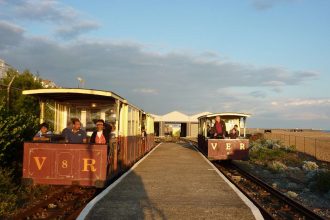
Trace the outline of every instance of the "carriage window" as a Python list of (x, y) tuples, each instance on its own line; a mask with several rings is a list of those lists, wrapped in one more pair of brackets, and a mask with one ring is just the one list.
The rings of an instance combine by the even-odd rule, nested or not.
[(107, 123), (111, 125), (116, 122), (116, 113), (115, 115), (116, 104), (114, 103), (104, 104), (104, 102), (94, 102), (90, 101), (92, 102), (87, 102), (82, 104), (80, 103), (66, 103), (67, 105), (67, 109), (66, 122), (70, 122), (72, 118), (77, 118), (81, 121), (82, 127), (82, 129), (86, 130), (87, 134), (91, 135), (94, 130), (96, 129), (96, 125), (95, 124), (98, 119), (102, 119)]
[(132, 109), (131, 112), (131, 131), (130, 135), (136, 135), (140, 132), (138, 131), (139, 129), (139, 111), (135, 109)]
[(132, 108), (130, 107), (128, 107), (128, 125), (127, 129), (128, 127), (127, 133), (128, 131), (127, 135), (130, 136), (132, 135)]
[(39, 104), (41, 104), (41, 121), (49, 124), (49, 130), (53, 131), (53, 133), (58, 134), (62, 131), (62, 129), (66, 127), (67, 107), (61, 103), (56, 102), (52, 100), (46, 100), (48, 101), (43, 101)]
[(140, 122), (139, 117), (139, 111), (137, 110), (135, 110), (135, 120), (136, 118), (135, 123), (135, 135), (137, 135), (138, 134), (140, 129), (139, 128), (139, 120)]

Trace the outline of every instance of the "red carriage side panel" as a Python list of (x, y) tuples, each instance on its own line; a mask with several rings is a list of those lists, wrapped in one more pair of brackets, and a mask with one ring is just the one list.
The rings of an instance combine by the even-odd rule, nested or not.
[(107, 145), (70, 144), (40, 143), (24, 143), (24, 150), (23, 173), (23, 178), (28, 179), (32, 179), (34, 184), (43, 184), (66, 185), (76, 184), (80, 185), (89, 186), (102, 185), (105, 181), (107, 177), (106, 170), (107, 172)]
[(210, 160), (228, 160), (226, 159), (240, 160), (247, 159), (248, 155), (249, 140), (245, 139), (208, 139), (207, 142), (208, 149), (208, 153), (207, 155)]

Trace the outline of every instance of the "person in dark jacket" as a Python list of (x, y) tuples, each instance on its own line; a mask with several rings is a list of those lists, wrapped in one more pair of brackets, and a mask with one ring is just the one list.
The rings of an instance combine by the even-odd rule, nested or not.
[(85, 131), (81, 129), (81, 123), (79, 119), (77, 118), (73, 118), (72, 121), (72, 129), (67, 130), (66, 129), (62, 135), (64, 136), (66, 144), (67, 143), (73, 143), (78, 144), (86, 143), (87, 141), (87, 136)]
[(215, 120), (216, 120), (214, 125), (213, 128), (214, 134), (214, 138), (223, 139), (225, 138), (226, 132), (226, 126), (224, 121), (222, 120), (221, 120), (220, 116), (216, 116)]
[(96, 126), (97, 130), (93, 132), (91, 137), (90, 139), (90, 143), (101, 144), (108, 144), (109, 142), (110, 136), (108, 131), (105, 127), (105, 125), (104, 120), (100, 119), (98, 121), (97, 119)]
[(238, 125), (234, 125), (233, 129), (231, 129), (229, 135), (230, 139), (237, 139), (239, 135)]

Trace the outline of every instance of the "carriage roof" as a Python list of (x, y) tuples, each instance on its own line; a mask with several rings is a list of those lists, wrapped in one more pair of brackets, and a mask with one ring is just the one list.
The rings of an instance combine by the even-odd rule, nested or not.
[(198, 119), (208, 118), (212, 118), (218, 116), (228, 116), (240, 118), (241, 117), (246, 118), (251, 116), (251, 114), (243, 113), (228, 112), (225, 112), (221, 113), (215, 113), (204, 115), (199, 117)]
[(142, 111), (141, 109), (129, 103), (128, 102), (127, 100), (122, 97), (111, 91), (97, 90), (92, 89), (70, 88), (54, 88), (52, 89), (42, 89), (28, 90), (24, 90), (22, 94), (25, 95), (30, 95), (43, 99), (50, 99), (58, 101), (77, 100), (92, 99), (103, 100), (105, 101), (111, 99), (116, 99), (133, 107)]

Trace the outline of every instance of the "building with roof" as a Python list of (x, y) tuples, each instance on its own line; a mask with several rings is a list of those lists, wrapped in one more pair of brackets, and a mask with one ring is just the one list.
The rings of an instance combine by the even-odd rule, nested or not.
[(197, 137), (198, 133), (198, 117), (202, 116), (203, 115), (210, 114), (210, 112), (204, 112), (193, 115), (187, 115), (178, 111), (174, 111), (163, 115), (153, 115), (155, 123), (154, 126), (155, 132), (155, 136), (161, 136), (171, 135), (183, 137)]
[(0, 78), (3, 78), (8, 70), (11, 68), (13, 68), (13, 67), (6, 63), (4, 60), (0, 59)]

